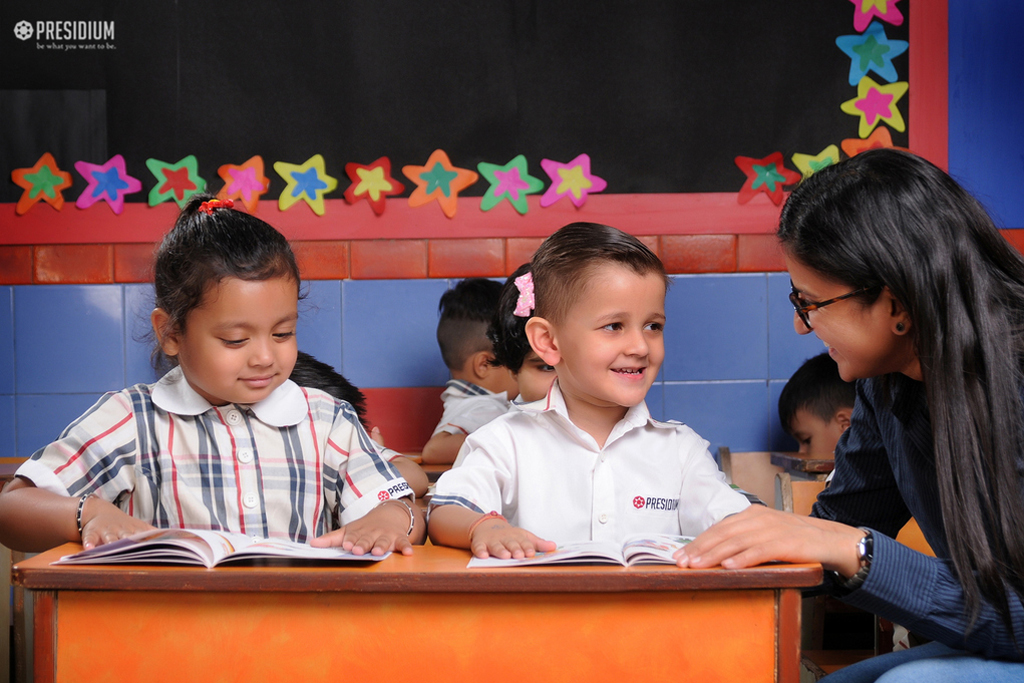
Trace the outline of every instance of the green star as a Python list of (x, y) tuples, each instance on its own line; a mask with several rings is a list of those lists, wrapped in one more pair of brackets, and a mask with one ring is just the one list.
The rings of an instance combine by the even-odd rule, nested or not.
[(64, 182), (64, 179), (54, 174), (49, 166), (42, 166), (37, 173), (26, 173), (24, 178), (32, 184), (29, 197), (35, 199), (41, 192), (51, 199), (55, 199), (57, 194), (56, 188)]
[(892, 49), (888, 46), (880, 43), (875, 39), (874, 35), (870, 35), (861, 45), (853, 46), (852, 49), (860, 58), (860, 70), (866, 72), (870, 67), (872, 62), (881, 68), (885, 68), (885, 60), (884, 55)]

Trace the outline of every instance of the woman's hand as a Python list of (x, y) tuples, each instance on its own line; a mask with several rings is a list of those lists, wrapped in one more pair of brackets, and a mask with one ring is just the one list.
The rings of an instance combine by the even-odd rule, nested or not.
[(713, 525), (674, 555), (679, 567), (706, 568), (719, 565), (728, 569), (744, 568), (772, 561), (799, 563), (818, 562), (826, 569), (836, 571), (845, 577), (850, 577), (860, 568), (856, 545), (865, 534), (860, 529), (834, 522), (774, 510), (758, 505), (728, 517)]

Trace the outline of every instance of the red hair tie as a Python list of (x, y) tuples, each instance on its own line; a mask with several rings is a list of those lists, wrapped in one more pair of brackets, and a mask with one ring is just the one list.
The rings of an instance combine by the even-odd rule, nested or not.
[(198, 210), (207, 214), (207, 215), (211, 215), (215, 209), (222, 208), (233, 208), (234, 204), (232, 199), (221, 200), (217, 199), (212, 199), (214, 200), (205, 201), (201, 204)]

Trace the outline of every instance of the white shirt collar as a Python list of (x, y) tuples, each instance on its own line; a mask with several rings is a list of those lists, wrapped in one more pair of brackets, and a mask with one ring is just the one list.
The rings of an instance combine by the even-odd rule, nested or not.
[[(569, 417), (566, 404), (557, 379), (552, 384), (546, 397), (531, 403), (522, 404), (518, 406), (522, 411), (538, 413), (553, 412), (562, 418), (564, 422), (582, 437), (584, 435), (593, 443), (593, 438), (583, 430), (576, 426)], [(665, 426), (651, 418), (646, 402), (642, 402), (629, 408), (626, 414), (613, 428), (605, 444), (605, 448), (625, 433), (650, 423), (656, 426)]]
[[(253, 412), (262, 422), (275, 427), (293, 426), (302, 421), (308, 412), (308, 406), (304, 393), (293, 381), (287, 380), (265, 399), (254, 404), (238, 404), (239, 409), (251, 408)], [(169, 413), (194, 416), (204, 413), (214, 407), (193, 389), (184, 377), (180, 367), (176, 367), (166, 374), (153, 386), (151, 394), (154, 404)]]

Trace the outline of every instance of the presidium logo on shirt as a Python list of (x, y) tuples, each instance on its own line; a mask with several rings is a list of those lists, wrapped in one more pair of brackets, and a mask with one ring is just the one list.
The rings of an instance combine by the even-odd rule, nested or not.
[(407, 483), (403, 481), (403, 482), (378, 493), (378, 499), (381, 501), (385, 501), (390, 499), (397, 494), (410, 491), (411, 489)]
[(644, 509), (648, 510), (673, 511), (678, 508), (679, 502), (679, 498), (670, 498), (635, 496), (633, 499), (633, 507), (639, 510)]

